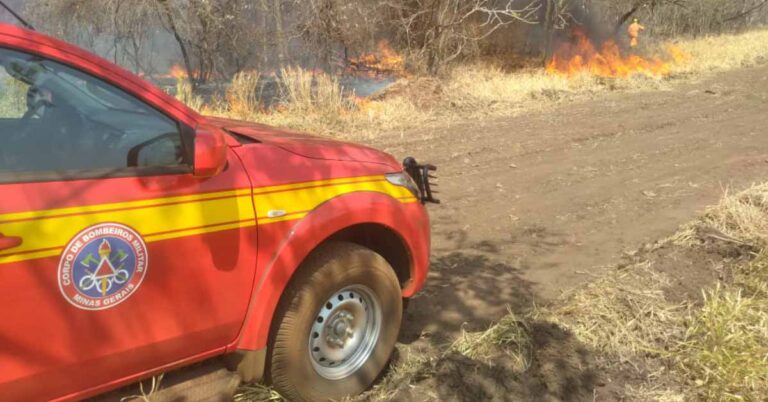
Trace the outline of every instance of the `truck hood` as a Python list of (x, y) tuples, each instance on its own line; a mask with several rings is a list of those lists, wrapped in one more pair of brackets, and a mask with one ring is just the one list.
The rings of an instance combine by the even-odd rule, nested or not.
[(340, 161), (372, 163), (387, 165), (395, 171), (402, 170), (402, 165), (389, 154), (366, 146), (277, 128), (261, 124), (220, 118), (206, 117), (206, 123), (219, 127), (230, 132), (253, 140), (257, 143), (272, 145), (301, 156), (314, 159)]

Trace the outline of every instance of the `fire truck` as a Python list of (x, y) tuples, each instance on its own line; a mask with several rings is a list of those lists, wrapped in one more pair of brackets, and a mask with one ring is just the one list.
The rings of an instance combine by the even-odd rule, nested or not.
[(434, 201), (430, 184), (432, 167), (408, 158), (403, 165), (389, 155), (367, 147), (246, 122), (202, 116), (138, 76), (68, 43), (14, 25), (0, 25), (0, 308), (0, 401), (80, 400), (175, 369), (222, 356), (246, 383), (265, 379), (289, 400), (333, 400), (365, 391), (376, 380), (390, 359), (400, 330), (404, 302), (423, 287), (429, 265), (430, 231), (424, 203)]

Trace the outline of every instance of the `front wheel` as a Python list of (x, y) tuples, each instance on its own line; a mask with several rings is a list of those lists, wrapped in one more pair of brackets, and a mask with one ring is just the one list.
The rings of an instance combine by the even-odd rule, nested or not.
[(402, 317), (402, 297), (399, 282), (392, 268), (383, 257), (369, 249), (354, 244), (338, 242), (326, 245), (309, 257), (288, 289), (278, 312), (277, 319), (271, 338), (269, 373), (273, 385), (286, 398), (293, 401), (324, 401), (361, 393), (371, 386), (387, 364), (397, 339)]

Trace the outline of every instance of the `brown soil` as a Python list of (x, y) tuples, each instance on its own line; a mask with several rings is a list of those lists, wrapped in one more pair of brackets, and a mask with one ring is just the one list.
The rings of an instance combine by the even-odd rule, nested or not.
[[(693, 220), (706, 206), (718, 202), (726, 188), (739, 189), (768, 178), (768, 134), (768, 67), (764, 66), (717, 75), (698, 83), (679, 84), (671, 91), (607, 94), (593, 100), (564, 104), (512, 118), (470, 122), (446, 128), (424, 130), (375, 140), (374, 145), (400, 156), (412, 155), (438, 165), (442, 205), (429, 207), (433, 221), (433, 266), (425, 290), (411, 301), (400, 340), (406, 344), (439, 346), (457, 337), (463, 330), (484, 330), (510, 309), (521, 314), (534, 305), (553, 301), (562, 293), (615, 268), (624, 259), (649, 257), (633, 252), (639, 248), (650, 251), (652, 242), (670, 235), (682, 224)], [(593, 369), (590, 352), (563, 330), (544, 323), (530, 334), (535, 341), (533, 366), (523, 374), (504, 367), (503, 359), (491, 365), (452, 354), (438, 361), (429, 379), (431, 396), (441, 400), (592, 400), (595, 387), (606, 386), (603, 396), (613, 394)], [(696, 298), (701, 287), (727, 274), (722, 258), (740, 258), (744, 251), (721, 246), (706, 248), (706, 252), (654, 249), (655, 266), (676, 280), (668, 291), (672, 300)], [(412, 392), (399, 393), (398, 399), (421, 400), (429, 398)]]

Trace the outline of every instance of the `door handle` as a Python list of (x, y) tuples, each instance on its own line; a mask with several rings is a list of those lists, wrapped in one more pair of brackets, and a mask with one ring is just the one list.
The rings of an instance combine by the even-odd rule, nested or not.
[(15, 236), (5, 236), (0, 232), (0, 250), (10, 249), (17, 247), (22, 244), (23, 241), (21, 237)]

